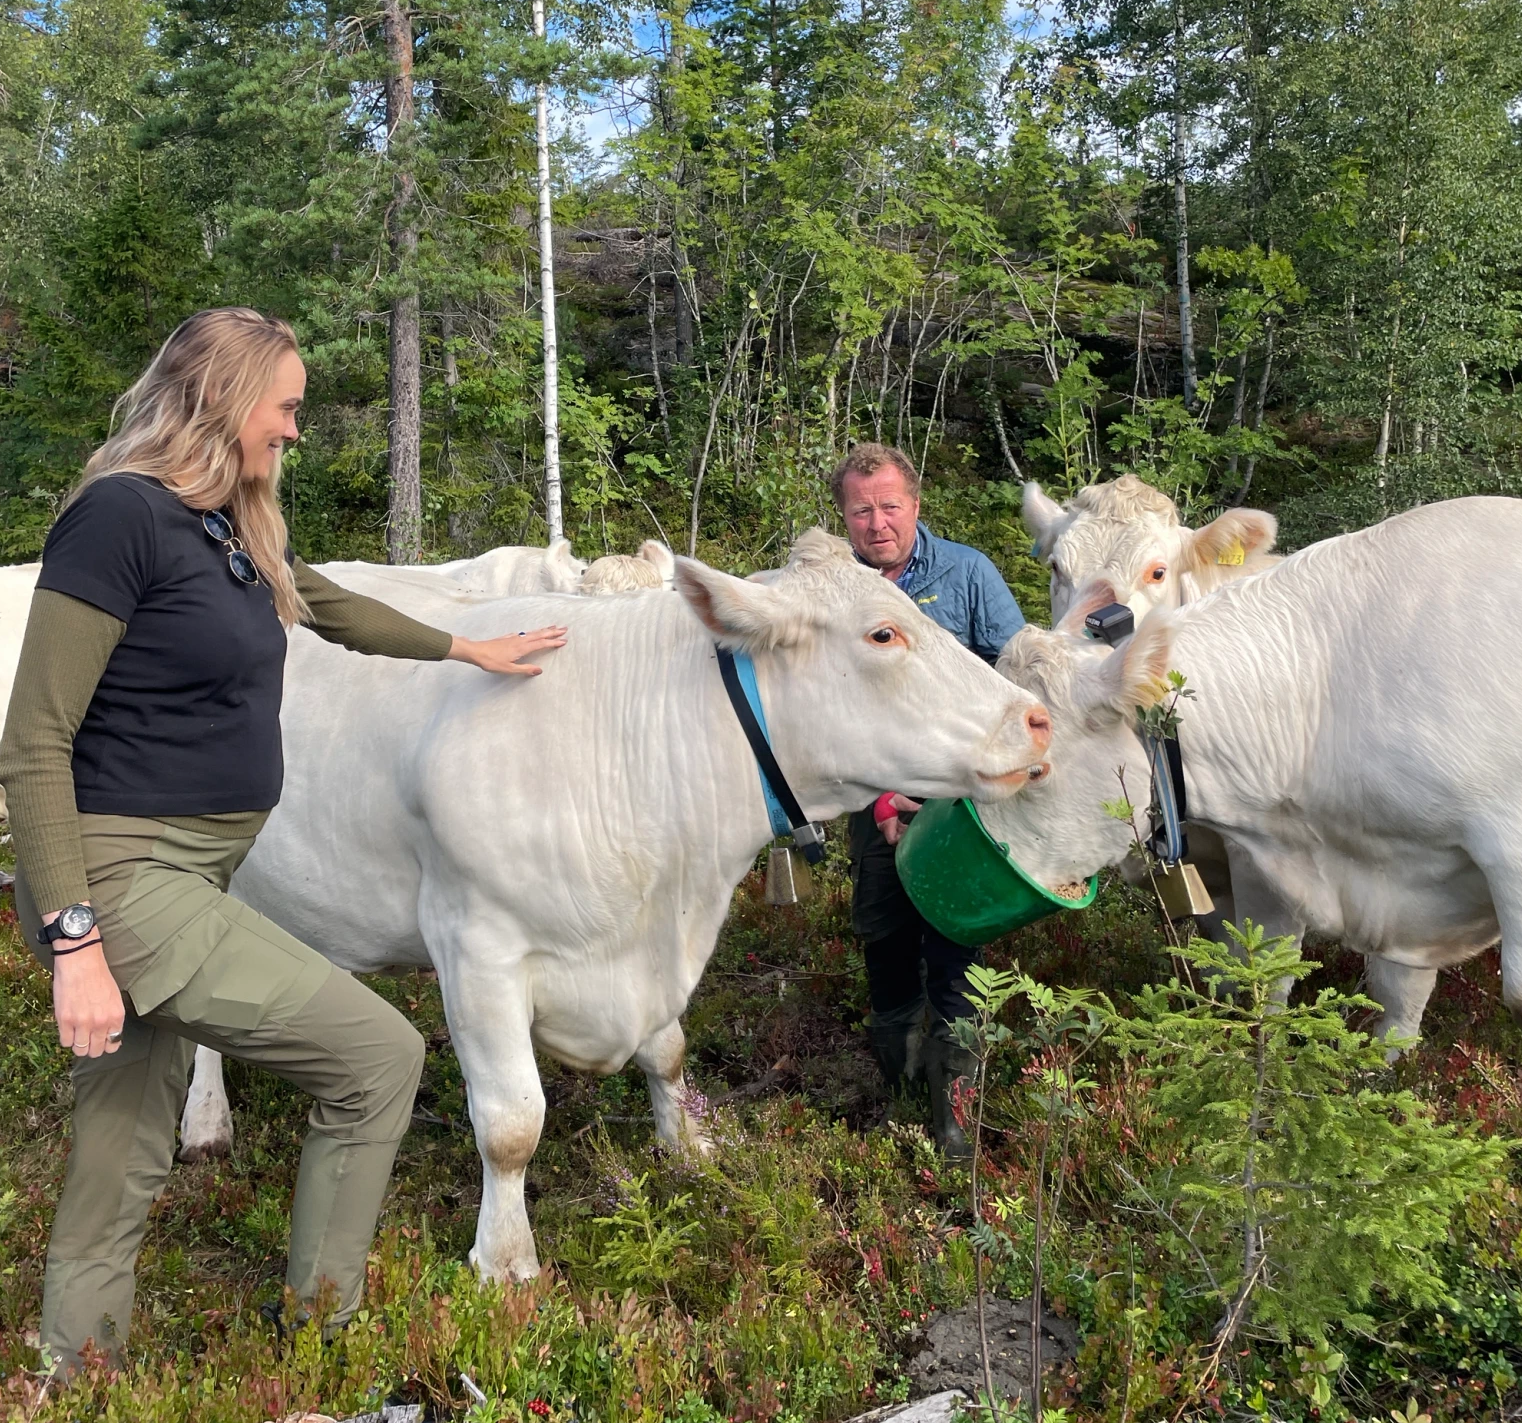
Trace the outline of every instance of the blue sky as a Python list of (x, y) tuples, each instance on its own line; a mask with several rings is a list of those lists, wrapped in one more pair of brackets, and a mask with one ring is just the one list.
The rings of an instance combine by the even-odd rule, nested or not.
[[(616, 86), (583, 110), (571, 114), (563, 107), (551, 118), (555, 131), (564, 132), (568, 126), (574, 126), (593, 153), (601, 156), (609, 141), (630, 131), (643, 117), (643, 109), (634, 105), (631, 95)], [(1006, 18), (1012, 27), (1033, 39), (1049, 30), (1052, 24), (1039, 0), (1006, 0)], [(660, 50), (661, 36), (654, 9), (641, 9), (630, 12), (630, 32), (633, 43), (640, 52), (652, 54)]]

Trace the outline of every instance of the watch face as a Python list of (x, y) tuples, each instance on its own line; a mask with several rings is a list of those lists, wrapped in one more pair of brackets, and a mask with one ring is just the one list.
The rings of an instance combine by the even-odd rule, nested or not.
[(64, 937), (72, 939), (82, 937), (93, 927), (95, 920), (93, 912), (87, 905), (72, 905), (63, 910), (60, 914), (57, 921)]

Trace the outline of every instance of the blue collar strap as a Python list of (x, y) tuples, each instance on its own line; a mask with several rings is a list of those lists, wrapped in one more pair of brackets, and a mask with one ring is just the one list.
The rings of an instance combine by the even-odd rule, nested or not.
[(818, 863), (824, 856), (823, 830), (808, 820), (784, 776), (771, 748), (753, 662), (749, 655), (719, 647), (716, 651), (727, 694), (756, 759), (761, 785), (773, 835), (779, 837), (789, 834), (810, 863)]
[(1152, 828), (1147, 847), (1165, 866), (1175, 865), (1188, 854), (1188, 843), (1183, 827), (1188, 815), (1187, 796), (1182, 769), (1181, 751), (1177, 737), (1157, 738), (1141, 732), (1141, 739), (1149, 761), (1151, 785), (1150, 813)]

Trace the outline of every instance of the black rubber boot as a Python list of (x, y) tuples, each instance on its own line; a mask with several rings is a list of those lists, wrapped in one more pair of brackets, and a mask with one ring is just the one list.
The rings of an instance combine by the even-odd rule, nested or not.
[(923, 1046), (925, 1005), (922, 999), (886, 1012), (872, 1011), (868, 1027), (869, 1045), (884, 1081), (891, 1092), (902, 1093), (922, 1069), (921, 1059)]
[(937, 1145), (949, 1161), (969, 1161), (972, 1155), (972, 1144), (956, 1120), (952, 1105), (952, 1089), (959, 1078), (965, 1078), (964, 1091), (976, 1081), (977, 1060), (974, 1054), (959, 1045), (953, 1038), (949, 1024), (943, 1020), (936, 1022), (926, 1040), (924, 1053), (926, 1077), (930, 1089), (934, 1135)]
[(282, 1347), (292, 1340), (297, 1332), (306, 1326), (310, 1319), (310, 1313), (304, 1308), (298, 1308), (294, 1320), (287, 1324), (282, 1304), (277, 1301), (271, 1301), (260, 1305), (258, 1313), (262, 1319), (273, 1326), (276, 1336), (277, 1344)]

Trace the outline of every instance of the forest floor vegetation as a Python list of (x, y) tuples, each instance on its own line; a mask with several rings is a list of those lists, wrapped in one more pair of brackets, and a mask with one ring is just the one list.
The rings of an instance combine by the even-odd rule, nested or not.
[[(127, 1369), (43, 1387), (35, 1341), (47, 1233), (67, 1159), (69, 1077), (50, 1025), (48, 981), (21, 944), (8, 896), (0, 906), (0, 1417), (12, 1423), (100, 1418), (135, 1423), (257, 1423), (310, 1409), (348, 1417), (389, 1398), (426, 1402), (435, 1418), (497, 1420), (680, 1420), (685, 1423), (825, 1423), (904, 1396), (927, 1316), (973, 1298), (975, 1270), (967, 1171), (946, 1166), (928, 1136), (928, 1103), (886, 1098), (865, 1047), (865, 974), (849, 929), (838, 839), (814, 901), (781, 911), (763, 904), (759, 874), (747, 879), (688, 1014), (689, 1074), (718, 1149), (702, 1161), (656, 1146), (644, 1082), (634, 1069), (602, 1080), (542, 1062), (548, 1114), (527, 1186), (545, 1277), (519, 1288), (482, 1283), (467, 1265), (481, 1174), (436, 985), (425, 975), (371, 981), (417, 1023), (430, 1046), (413, 1129), (402, 1146), (361, 1313), (333, 1347), (308, 1328), (282, 1348), (257, 1307), (280, 1296), (289, 1202), (305, 1119), (301, 1095), (269, 1075), (228, 1063), (237, 1142), (231, 1160), (177, 1165), (149, 1223)], [(1445, 1298), (1418, 1306), (1377, 1289), (1352, 1326), (1331, 1318), (1318, 1338), (1245, 1325), (1217, 1371), (1200, 1369), (1219, 1311), (1192, 1268), (1188, 1236), (1137, 1209), (1127, 1186), (1169, 1141), (1139, 1065), (1101, 1046), (1086, 1062), (1086, 1109), (1065, 1140), (1065, 1186), (1045, 1229), (1045, 1303), (1078, 1329), (1079, 1353), (1047, 1375), (1047, 1419), (1122, 1423), (1214, 1416), (1297, 1421), (1515, 1418), (1522, 1365), (1522, 1178), (1515, 1159), (1463, 1201), (1433, 1254)], [(1465, 1140), (1522, 1137), (1522, 1036), (1502, 1010), (1494, 952), (1441, 977), (1419, 1047), (1381, 1077), (1380, 1090), (1410, 1089)], [(990, 963), (1130, 1005), (1175, 970), (1141, 896), (1116, 885), (1086, 914), (1049, 919), (991, 947)], [(1013, 1051), (990, 1064), (986, 1201), (1030, 1197), (1043, 1137), (1031, 1112), (1040, 1063)], [(1030, 1241), (1019, 1219), (999, 1222), (1010, 1247), (984, 1267), (994, 1295), (1016, 1300), (1030, 1293)], [(1362, 961), (1333, 947), (1297, 992), (1356, 991)], [(1008, 1021), (1021, 1033), (1029, 1004), (1011, 1003)], [(472, 1405), (462, 1374), (488, 1397)]]

